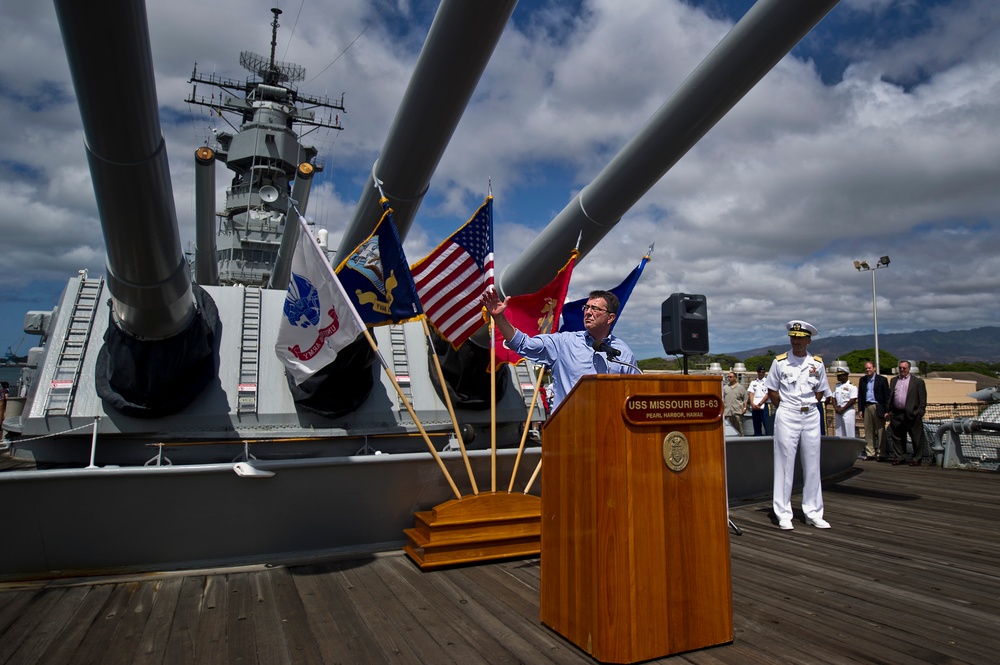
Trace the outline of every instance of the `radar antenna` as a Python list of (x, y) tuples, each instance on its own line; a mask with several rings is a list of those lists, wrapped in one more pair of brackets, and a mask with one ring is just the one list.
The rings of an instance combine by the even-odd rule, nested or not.
[[(276, 7), (271, 9), (273, 15), (271, 48), (269, 57), (246, 51), (240, 52), (240, 65), (255, 76), (244, 81), (240, 81), (211, 75), (198, 75), (197, 62), (188, 82), (194, 84), (190, 95), (185, 101), (189, 103), (207, 107), (220, 117), (226, 112), (237, 114), (245, 120), (252, 111), (248, 99), (258, 90), (264, 90), (261, 85), (275, 88), (258, 94), (257, 98), (293, 104), (286, 110), (293, 122), (306, 126), (343, 130), (339, 114), (316, 115), (316, 108), (345, 112), (343, 93), (339, 100), (300, 94), (292, 83), (304, 80), (306, 72), (304, 66), (275, 60), (277, 38), (278, 18), (282, 11)], [(197, 94), (197, 83), (215, 86), (229, 94), (220, 94), (217, 99), (214, 93), (211, 98)], [(242, 94), (243, 98), (236, 97)]]
[(240, 63), (244, 68), (260, 77), (265, 84), (275, 85), (285, 82), (294, 82), (303, 80), (305, 76), (305, 68), (297, 64), (275, 61), (275, 52), (277, 40), (278, 17), (283, 11), (276, 7), (271, 9), (274, 16), (272, 23), (272, 35), (270, 55), (269, 59), (249, 51), (243, 51), (240, 55)]

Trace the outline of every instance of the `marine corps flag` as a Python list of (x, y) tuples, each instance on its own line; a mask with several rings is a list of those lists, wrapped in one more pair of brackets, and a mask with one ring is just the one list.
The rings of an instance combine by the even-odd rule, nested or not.
[[(622, 283), (610, 290), (619, 300), (619, 307), (615, 320), (612, 324), (612, 330), (621, 318), (625, 305), (641, 274), (645, 265), (650, 259), (652, 244), (640, 263), (628, 276)], [(583, 322), (583, 307), (590, 298), (585, 297), (565, 304), (562, 310), (562, 324), (560, 331), (581, 331), (585, 329)]]
[[(574, 263), (579, 253), (574, 249), (569, 260), (550, 283), (535, 293), (511, 297), (505, 311), (506, 318), (515, 328), (530, 336), (540, 334), (556, 332), (560, 315), (567, 292)], [(515, 364), (522, 361), (523, 357), (504, 346), (504, 340), (498, 329), (494, 327), (494, 335), (497, 367), (505, 362)]]
[(275, 348), (276, 354), (298, 385), (334, 360), (341, 349), (352, 343), (363, 330), (364, 326), (319, 246), (310, 233), (302, 217), (297, 216), (300, 227), (291, 265), (291, 273)]
[(402, 323), (417, 319), (423, 313), (419, 301), (411, 273), (387, 201), (382, 198), (384, 213), (372, 234), (338, 265), (336, 273), (361, 318), (368, 327)]

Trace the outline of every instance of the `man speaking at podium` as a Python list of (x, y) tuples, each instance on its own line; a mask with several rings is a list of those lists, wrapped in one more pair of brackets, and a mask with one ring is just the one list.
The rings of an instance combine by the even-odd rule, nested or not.
[(640, 374), (634, 354), (625, 342), (611, 334), (611, 327), (616, 318), (619, 305), (619, 299), (610, 291), (594, 291), (589, 294), (587, 303), (583, 308), (584, 331), (560, 332), (530, 336), (515, 328), (504, 315), (510, 297), (501, 300), (495, 289), (490, 289), (482, 296), (482, 301), (509, 349), (534, 362), (543, 364), (551, 368), (553, 383), (553, 410), (557, 407), (582, 376), (593, 374)]

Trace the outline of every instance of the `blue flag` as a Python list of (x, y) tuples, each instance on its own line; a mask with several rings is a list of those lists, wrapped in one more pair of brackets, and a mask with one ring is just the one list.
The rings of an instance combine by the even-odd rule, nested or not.
[(372, 234), (338, 265), (336, 272), (339, 279), (363, 322), (369, 327), (401, 323), (417, 319), (423, 314), (409, 267), (387, 201), (383, 199), (384, 214)]
[[(622, 283), (609, 290), (619, 298), (619, 309), (615, 320), (612, 325), (612, 331), (614, 326), (620, 319), (626, 303), (642, 272), (645, 265), (650, 259), (648, 252), (642, 259), (640, 263), (628, 276)], [(589, 299), (587, 297), (564, 304), (562, 311), (562, 325), (559, 331), (581, 331), (585, 330), (583, 322), (583, 307)]]

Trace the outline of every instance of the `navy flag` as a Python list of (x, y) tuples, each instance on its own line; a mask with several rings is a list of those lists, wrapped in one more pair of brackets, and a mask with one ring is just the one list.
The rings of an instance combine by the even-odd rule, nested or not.
[(382, 199), (384, 214), (372, 234), (355, 249), (336, 269), (337, 275), (363, 322), (369, 327), (402, 323), (417, 319), (423, 314), (409, 267), (386, 199)]

